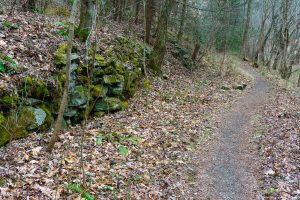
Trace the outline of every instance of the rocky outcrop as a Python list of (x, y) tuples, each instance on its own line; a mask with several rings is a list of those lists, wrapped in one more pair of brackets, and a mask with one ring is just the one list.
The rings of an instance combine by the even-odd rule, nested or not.
[[(123, 109), (127, 107), (127, 99), (134, 94), (138, 87), (138, 84), (142, 74), (142, 70), (144, 55), (144, 48), (146, 48), (146, 56), (150, 50), (139, 43), (123, 37), (118, 37), (105, 49), (99, 48), (97, 51), (89, 50), (87, 56), (83, 55), (80, 57), (75, 46), (72, 50), (72, 58), (71, 75), (68, 106), (64, 114), (65, 121), (71, 123), (78, 123), (83, 119), (86, 111), (87, 110), (96, 116), (101, 116), (105, 113), (115, 112)], [(30, 77), (26, 77), (22, 79), (14, 92), (1, 91), (0, 95), (1, 97), (0, 106), (1, 111), (0, 118), (0, 147), (11, 140), (26, 137), (29, 131), (41, 131), (49, 129), (57, 115), (65, 79), (66, 51), (68, 46), (64, 43), (57, 48), (54, 57), (54, 63), (57, 68), (57, 72), (53, 76), (46, 79), (40, 80)], [(7, 61), (5, 61), (5, 66), (8, 66)], [(12, 128), (12, 124), (16, 125)]]

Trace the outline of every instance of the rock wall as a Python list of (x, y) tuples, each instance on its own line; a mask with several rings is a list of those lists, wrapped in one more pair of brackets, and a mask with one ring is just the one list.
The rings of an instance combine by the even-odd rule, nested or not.
[[(78, 48), (74, 47), (72, 51), (72, 57), (70, 89), (68, 106), (64, 114), (64, 128), (68, 124), (75, 123), (79, 123), (84, 117), (86, 110), (91, 114), (97, 116), (101, 116), (107, 113), (119, 111), (127, 107), (127, 99), (134, 94), (138, 87), (140, 79), (142, 75), (142, 68), (144, 61), (144, 47), (147, 56), (150, 50), (139, 42), (123, 37), (118, 37), (113, 40), (107, 42), (105, 48), (100, 48), (95, 51), (90, 49), (88, 53), (80, 55)], [(67, 46), (64, 42), (58, 48), (55, 54), (54, 63), (57, 68), (56, 73), (46, 79), (42, 79), (38, 80), (31, 77), (23, 77), (15, 87), (14, 91), (0, 90), (1, 99), (0, 104), (0, 146), (2, 146), (11, 140), (26, 137), (30, 131), (44, 131), (49, 129), (52, 125), (57, 115), (65, 79), (66, 54)], [(2, 56), (0, 63), (5, 70), (5, 73), (14, 73), (14, 66), (12, 60), (6, 59)]]

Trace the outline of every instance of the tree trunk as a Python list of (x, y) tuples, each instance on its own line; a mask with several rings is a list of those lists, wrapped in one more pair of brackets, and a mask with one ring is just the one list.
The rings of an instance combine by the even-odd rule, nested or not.
[(192, 55), (192, 59), (194, 62), (197, 58), (197, 56), (199, 52), (200, 48), (200, 44), (197, 42), (195, 45), (194, 50)]
[(300, 87), (300, 73), (298, 79), (297, 87)]
[(118, 22), (121, 23), (123, 19), (123, 14), (125, 7), (125, 0), (120, 0), (119, 3), (119, 9), (118, 18)]
[(181, 16), (180, 23), (179, 31), (177, 35), (177, 39), (180, 41), (181, 41), (183, 34), (183, 30), (185, 22), (186, 17), (187, 1), (188, 0), (183, 0), (183, 4)]
[(113, 8), (114, 6), (113, 17), (114, 21), (117, 21), (118, 19), (119, 8), (120, 0), (113, 0)]
[(280, 54), (279, 50), (278, 52), (277, 50), (277, 54), (276, 54), (272, 68), (274, 70), (276, 70), (278, 65)]
[(264, 12), (260, 27), (260, 31), (258, 41), (256, 45), (256, 49), (254, 53), (253, 60), (253, 67), (258, 68), (259, 66), (259, 53), (260, 53), (263, 46), (264, 38), (265, 25), (267, 17), (267, 15), (265, 11), (262, 12)]
[(172, 9), (175, 3), (175, 0), (166, 0), (164, 4), (163, 9), (160, 15), (158, 22), (158, 30), (157, 37), (155, 43), (154, 48), (150, 55), (148, 64), (155, 74), (161, 74), (161, 66), (163, 62), (166, 50), (166, 40), (168, 23), (169, 17)]
[(279, 72), (280, 72), (282, 78), (285, 79), (289, 79), (291, 73), (290, 66), (288, 66), (287, 59), (287, 51), (289, 38), (288, 19), (288, 6), (289, 0), (283, 0), (283, 21), (281, 37), (282, 37), (281, 42), (281, 55), (282, 55)]
[(244, 60), (245, 58), (246, 60), (246, 49), (248, 41), (248, 35), (250, 24), (251, 17), (252, 3), (253, 0), (248, 0), (247, 9), (247, 14), (245, 26), (243, 34), (242, 45), (242, 49), (240, 50), (242, 50), (241, 54)]
[(138, 20), (140, 8), (140, 0), (136, 0), (135, 2), (136, 4), (135, 15), (135, 19), (134, 23), (137, 25), (138, 24)]
[(153, 0), (146, 0), (145, 11), (146, 24), (145, 27), (146, 31), (145, 29), (145, 42), (148, 44), (150, 44), (151, 30), (153, 18), (154, 15), (153, 10), (153, 2), (154, 4)]
[(48, 153), (52, 151), (55, 144), (59, 137), (60, 131), (61, 133), (62, 125), (63, 115), (68, 103), (69, 88), (71, 65), (71, 58), (72, 44), (74, 36), (74, 32), (75, 20), (77, 12), (77, 8), (78, 0), (74, 0), (74, 1), (70, 18), (70, 24), (69, 35), (67, 53), (66, 75), (66, 79), (63, 92), (63, 95), (60, 106), (57, 119), (55, 123), (54, 128), (53, 134), (49, 142), (48, 147)]
[(80, 30), (86, 30), (90, 31), (92, 26), (93, 15), (94, 9), (95, 3), (94, 5), (94, 0), (83, 0), (81, 1), (80, 16), (80, 22), (79, 26)]

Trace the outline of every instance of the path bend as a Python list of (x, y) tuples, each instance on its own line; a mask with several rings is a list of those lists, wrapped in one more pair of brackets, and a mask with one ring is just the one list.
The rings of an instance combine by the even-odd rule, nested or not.
[(235, 200), (246, 200), (261, 199), (258, 184), (255, 178), (259, 161), (259, 156), (254, 144), (253, 126), (252, 121), (259, 112), (261, 107), (266, 103), (270, 87), (267, 81), (262, 78), (255, 70), (251, 68), (249, 64), (243, 63), (241, 70), (253, 77), (254, 83), (253, 87), (248, 90), (228, 111), (219, 115), (215, 120), (219, 123), (216, 131), (208, 143), (198, 151), (196, 156), (198, 160), (195, 169), (197, 176), (197, 182), (191, 199)]

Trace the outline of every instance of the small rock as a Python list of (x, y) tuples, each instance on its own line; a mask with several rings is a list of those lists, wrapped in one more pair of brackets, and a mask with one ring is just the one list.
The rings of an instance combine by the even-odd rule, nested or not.
[(163, 79), (168, 80), (169, 78), (170, 77), (166, 74), (163, 74)]
[(265, 174), (266, 175), (274, 175), (275, 173), (275, 171), (271, 169), (270, 169), (266, 171)]
[(243, 84), (245, 83), (234, 86), (234, 89), (238, 90), (242, 90), (246, 89), (247, 85), (248, 84)]
[(230, 87), (226, 85), (224, 85), (220, 88), (223, 90), (230, 90)]
[(291, 115), (296, 118), (300, 118), (300, 112), (296, 112)]

